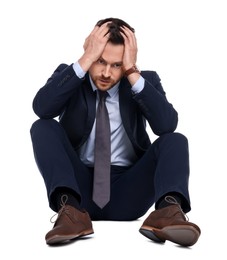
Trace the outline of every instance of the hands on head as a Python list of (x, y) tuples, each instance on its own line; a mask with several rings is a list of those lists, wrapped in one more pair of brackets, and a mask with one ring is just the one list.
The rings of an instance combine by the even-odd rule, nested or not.
[[(85, 52), (79, 60), (81, 67), (86, 71), (88, 71), (91, 65), (100, 58), (105, 48), (107, 43), (110, 42), (111, 44), (111, 35), (110, 26), (111, 22), (107, 22), (99, 26), (97, 24), (85, 40), (83, 47)], [(124, 45), (124, 53), (122, 62), (123, 64), (123, 68), (126, 70), (131, 67), (136, 63), (137, 57), (137, 43), (136, 38), (134, 32), (125, 26), (119, 27), (119, 32), (123, 39)]]

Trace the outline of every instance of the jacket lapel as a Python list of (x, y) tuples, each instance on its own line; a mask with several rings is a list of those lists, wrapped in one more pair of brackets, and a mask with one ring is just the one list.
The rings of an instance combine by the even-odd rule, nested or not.
[(134, 122), (136, 114), (134, 103), (134, 100), (132, 99), (131, 86), (127, 79), (123, 78), (121, 81), (119, 88), (119, 100), (120, 112), (122, 119), (123, 124), (126, 131), (130, 139), (132, 138), (133, 126), (135, 126)]
[(96, 91), (93, 91), (88, 75), (87, 73), (86, 78), (82, 86), (85, 100), (87, 108), (87, 120), (85, 128), (85, 132), (83, 136), (82, 143), (87, 139), (92, 129), (94, 123), (96, 112)]

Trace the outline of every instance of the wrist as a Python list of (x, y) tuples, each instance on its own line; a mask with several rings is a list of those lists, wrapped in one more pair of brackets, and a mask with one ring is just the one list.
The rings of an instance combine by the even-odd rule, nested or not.
[(135, 64), (133, 65), (129, 68), (124, 71), (124, 76), (127, 77), (132, 74), (135, 73), (140, 74), (140, 71), (136, 65)]
[(78, 61), (83, 70), (87, 72), (92, 64), (93, 64), (93, 62), (90, 58), (83, 55)]

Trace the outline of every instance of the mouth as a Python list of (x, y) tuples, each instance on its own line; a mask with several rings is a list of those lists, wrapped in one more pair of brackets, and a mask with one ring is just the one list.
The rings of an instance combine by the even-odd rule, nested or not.
[(99, 79), (99, 85), (106, 88), (107, 86), (108, 88), (111, 84), (111, 81), (108, 79)]
[(111, 81), (109, 79), (105, 79), (101, 78), (99, 81), (102, 83), (106, 84), (110, 84)]

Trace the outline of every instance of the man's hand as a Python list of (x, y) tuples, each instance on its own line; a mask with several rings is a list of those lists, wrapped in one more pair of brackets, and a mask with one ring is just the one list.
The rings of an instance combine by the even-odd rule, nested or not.
[(109, 38), (109, 36), (108, 29), (109, 31), (108, 23), (106, 23), (101, 26), (96, 26), (85, 40), (83, 47), (84, 48), (84, 52), (83, 56), (79, 59), (80, 66), (82, 67), (84, 71), (88, 71), (93, 62), (97, 61), (100, 57), (103, 52)]
[[(137, 43), (135, 35), (131, 30), (126, 27), (122, 27), (122, 30), (121, 35), (123, 36), (124, 40), (125, 50), (124, 48), (123, 63), (124, 71), (125, 71), (131, 68), (136, 64), (137, 58), (137, 54), (138, 50), (137, 47)], [(135, 83), (136, 83), (140, 76), (140, 74), (138, 73), (132, 73), (127, 77), (132, 87)]]
[(122, 30), (121, 35), (123, 36), (124, 40), (125, 50), (124, 48), (123, 64), (124, 70), (127, 70), (136, 64), (137, 58), (137, 51), (138, 51), (137, 47), (137, 43), (135, 35), (131, 30), (126, 27), (122, 27)]

